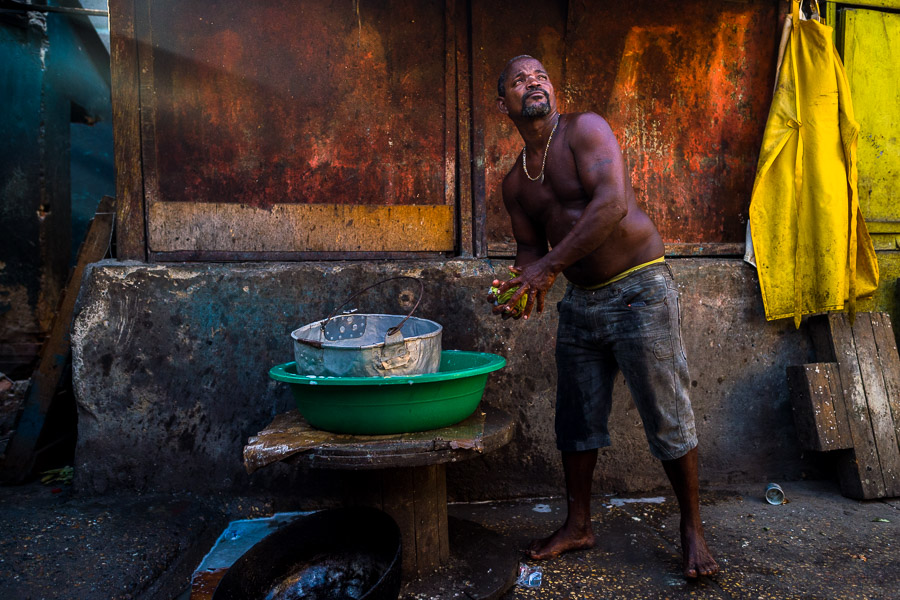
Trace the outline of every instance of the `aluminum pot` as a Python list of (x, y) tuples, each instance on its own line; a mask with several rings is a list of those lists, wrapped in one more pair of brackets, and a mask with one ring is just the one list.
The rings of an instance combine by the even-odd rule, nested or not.
[[(379, 282), (356, 293), (324, 319), (303, 326), (291, 332), (297, 374), (327, 377), (376, 377), (416, 375), (436, 372), (440, 366), (442, 326), (436, 322), (411, 316), (422, 298), (423, 285), (419, 279), (408, 277), (394, 277)], [(419, 284), (420, 290), (416, 304), (407, 315), (371, 314), (354, 313), (337, 315), (338, 311), (363, 292), (392, 279), (411, 279)]]

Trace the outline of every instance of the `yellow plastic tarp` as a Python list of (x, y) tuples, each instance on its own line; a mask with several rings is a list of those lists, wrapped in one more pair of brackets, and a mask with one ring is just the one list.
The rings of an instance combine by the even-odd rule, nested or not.
[(878, 285), (878, 269), (874, 249), (859, 207), (857, 188), (857, 140), (860, 127), (854, 118), (846, 73), (832, 41), (832, 28), (813, 20), (800, 21), (798, 0), (792, 0), (792, 27), (767, 122), (750, 204), (750, 228), (767, 320), (792, 317), (798, 327), (803, 314), (846, 310), (853, 316), (857, 298), (872, 294)]

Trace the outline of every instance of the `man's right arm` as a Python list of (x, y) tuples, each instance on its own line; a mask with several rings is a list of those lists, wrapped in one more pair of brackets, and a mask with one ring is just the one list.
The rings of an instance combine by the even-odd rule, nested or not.
[(515, 266), (520, 268), (538, 260), (548, 252), (548, 243), (544, 229), (533, 222), (522, 208), (519, 202), (515, 183), (512, 180), (512, 174), (508, 174), (503, 182), (502, 189), (503, 201), (510, 218), (514, 237), (516, 242), (516, 253)]
[[(519, 203), (517, 187), (510, 172), (504, 180), (502, 187), (502, 196), (505, 207), (509, 215), (516, 244), (516, 252), (515, 265), (511, 270), (518, 275), (524, 267), (537, 261), (547, 254), (549, 249), (546, 233), (543, 227), (530, 218)], [(512, 301), (494, 308), (494, 313), (514, 314), (514, 318), (518, 318), (524, 314), (530, 314), (532, 306), (536, 303), (541, 311), (545, 302), (543, 294), (530, 295), (525, 311), (510, 313), (511, 307), (517, 303)], [(515, 278), (507, 282), (495, 281), (495, 285), (499, 285), (500, 295), (515, 283)]]

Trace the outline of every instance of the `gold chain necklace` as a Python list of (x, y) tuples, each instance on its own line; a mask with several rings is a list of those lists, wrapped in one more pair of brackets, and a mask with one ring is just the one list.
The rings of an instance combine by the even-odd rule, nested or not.
[(552, 137), (559, 123), (561, 115), (558, 115), (556, 122), (550, 133), (545, 149), (542, 162), (541, 170), (538, 176), (532, 178), (527, 171), (526, 158), (526, 151), (527, 145), (523, 147), (522, 156), (522, 163), (524, 172), (527, 178), (531, 181), (537, 181), (539, 178), (542, 184), (543, 183), (545, 166), (550, 144), (552, 140)]

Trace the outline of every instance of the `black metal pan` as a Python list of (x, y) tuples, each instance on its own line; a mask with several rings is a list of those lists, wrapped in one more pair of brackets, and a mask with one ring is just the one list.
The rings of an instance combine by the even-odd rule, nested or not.
[(399, 528), (390, 516), (377, 509), (357, 507), (321, 511), (300, 519), (263, 538), (235, 562), (226, 573), (215, 590), (212, 600), (397, 600), (400, 587), (401, 541)]

